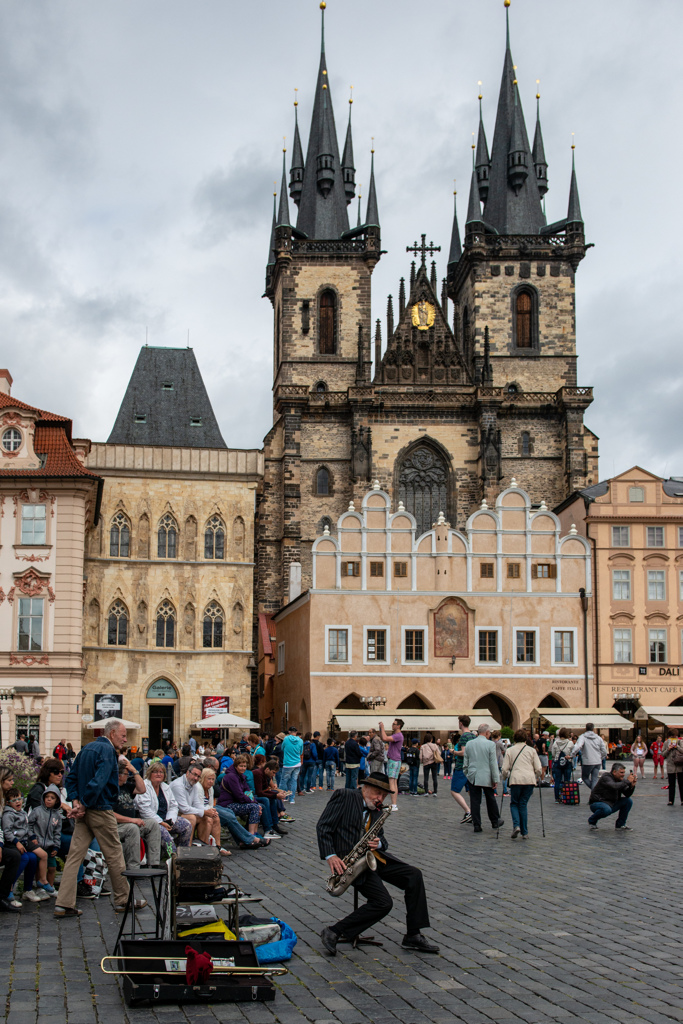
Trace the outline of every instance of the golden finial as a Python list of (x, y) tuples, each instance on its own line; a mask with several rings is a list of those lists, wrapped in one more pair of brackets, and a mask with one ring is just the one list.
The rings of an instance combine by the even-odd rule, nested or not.
[(504, 6), (507, 8), (511, 7), (510, 6), (510, 0), (504, 0)]
[(472, 142), (471, 146), (472, 150), (475, 150), (476, 146), (475, 145), (474, 138), (475, 134), (476, 133), (472, 132)]
[(286, 153), (286, 136), (283, 136), (283, 153)]
[(479, 88), (479, 92), (478, 99), (481, 100), (483, 99), (481, 87), (482, 87), (482, 81), (479, 81), (478, 84)]
[(295, 95), (294, 106), (298, 108), (298, 89), (296, 88), (294, 89)]
[(321, 0), (320, 5), (319, 5), (321, 10), (325, 10), (327, 5), (326, 4), (325, 0)]
[(575, 150), (575, 143), (574, 139), (575, 137), (575, 133), (573, 132), (571, 133), (572, 137), (572, 141), (571, 148), (573, 150)]
[(325, 77), (327, 75), (327, 71), (325, 68), (322, 72), (322, 73)]
[(351, 84), (350, 89), (350, 93), (349, 104), (351, 105), (353, 102), (353, 87)]
[(278, 182), (274, 181), (274, 186), (275, 190), (273, 193), (274, 197), (277, 197), (277, 183)]
[(375, 151), (374, 146), (374, 137), (371, 137), (371, 152), (373, 155)]
[(538, 89), (536, 96), (537, 99), (540, 99), (540, 79), (537, 79), (536, 82)]
[(322, 87), (323, 90), (327, 90), (327, 84), (324, 83)]
[(362, 197), (361, 193), (362, 187), (362, 186), (359, 182), (358, 187), (358, 198), (361, 199)]
[(456, 183), (456, 179), (453, 179), (454, 183), (454, 187), (453, 194), (456, 195), (457, 195), (457, 191), (455, 188)]

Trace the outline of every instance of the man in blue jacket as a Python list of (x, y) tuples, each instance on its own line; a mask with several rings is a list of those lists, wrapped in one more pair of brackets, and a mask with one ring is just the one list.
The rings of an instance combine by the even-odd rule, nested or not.
[[(62, 877), (54, 913), (56, 918), (77, 917), (83, 913), (76, 909), (76, 891), (78, 870), (93, 837), (97, 839), (106, 860), (111, 880), (116, 911), (124, 911), (129, 893), (129, 885), (122, 873), (126, 868), (113, 809), (119, 798), (119, 751), (126, 746), (126, 727), (120, 720), (111, 718), (104, 724), (104, 735), (83, 747), (77, 756), (66, 780), (67, 795), (72, 805), (69, 815), (76, 823)], [(134, 778), (137, 770), (125, 761)], [(144, 906), (147, 901), (137, 900), (136, 905)]]

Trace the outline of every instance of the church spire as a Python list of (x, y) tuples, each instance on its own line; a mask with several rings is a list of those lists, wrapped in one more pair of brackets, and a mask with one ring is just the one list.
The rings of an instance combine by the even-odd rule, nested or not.
[(349, 204), (354, 197), (355, 193), (355, 172), (353, 152), (351, 116), (353, 100), (352, 85), (351, 88), (351, 95), (349, 101), (349, 116), (345, 144), (342, 157), (342, 171), (347, 204)]
[(366, 225), (380, 228), (374, 172), (374, 138), (373, 140), (373, 147), (371, 150), (371, 173), (366, 212)]
[(270, 237), (269, 252), (267, 267), (274, 265), (276, 261), (275, 250), (276, 209), (277, 192), (273, 191), (273, 209), (271, 233)]
[(583, 226), (583, 220), (580, 205), (577, 180), (575, 168), (575, 147), (572, 143), (572, 172), (571, 177), (567, 219), (567, 226), (574, 224), (579, 224)]
[(450, 246), (448, 262), (448, 266), (458, 262), (462, 254), (462, 248), (458, 222), (457, 217), (457, 192), (454, 188), (453, 197), (454, 195), (454, 205), (453, 222)]
[(482, 218), (479, 196), (479, 190), (473, 151), (471, 185), (470, 190), (466, 223), (466, 232), (472, 226), (474, 231), (485, 230)]
[[(475, 163), (479, 188), (479, 197), (484, 204), (488, 196), (489, 186), (490, 160), (482, 113), (482, 94), (481, 90), (478, 96), (479, 104), (479, 125), (477, 145)], [(482, 83), (479, 83), (480, 88)]]
[(283, 145), (283, 166), (279, 205), (276, 227), (286, 226), (290, 226), (289, 210), (287, 190), (286, 155), (286, 149)]
[[(537, 115), (532, 154), (536, 175), (537, 184), (540, 196), (544, 197), (548, 190), (547, 170), (548, 166), (545, 156), (543, 139), (540, 120), (540, 91), (536, 93), (537, 107)], [(539, 84), (539, 80), (537, 80), (537, 87)]]
[(304, 161), (298, 122), (298, 99), (296, 98), (299, 91), (295, 89), (295, 99), (294, 103), (295, 113), (295, 128), (291, 167), (290, 168), (290, 186), (289, 184), (290, 195), (295, 204), (298, 206), (300, 201), (303, 182), (304, 168)]

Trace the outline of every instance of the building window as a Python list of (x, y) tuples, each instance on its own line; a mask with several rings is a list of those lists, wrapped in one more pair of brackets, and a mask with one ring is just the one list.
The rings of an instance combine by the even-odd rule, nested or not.
[(111, 607), (108, 618), (108, 632), (107, 641), (108, 645), (117, 646), (126, 646), (128, 635), (128, 612), (126, 607), (123, 602), (116, 600)]
[(626, 526), (612, 526), (612, 546), (617, 547), (630, 547), (630, 527)]
[(202, 427), (202, 417), (190, 417), (190, 427)]
[(407, 578), (408, 562), (394, 562), (394, 576), (398, 578)]
[(315, 387), (316, 393), (326, 393), (327, 389), (327, 384), (323, 381), (318, 381)]
[(404, 503), (405, 509), (416, 518), (417, 537), (430, 530), (442, 511), (447, 517), (448, 511), (448, 468), (445, 460), (436, 449), (426, 444), (420, 444), (414, 448), (405, 456), (398, 470), (398, 498)]
[(223, 645), (223, 633), (224, 617), (222, 607), (216, 602), (211, 602), (205, 610), (203, 621), (203, 648), (221, 648)]
[(632, 643), (631, 628), (626, 629), (614, 629), (614, 659), (615, 663), (632, 663)]
[(356, 577), (360, 576), (360, 563), (355, 561), (350, 561), (342, 563), (342, 574), (350, 577)]
[(494, 563), (480, 563), (480, 578), (494, 579)]
[(652, 548), (660, 548), (664, 547), (664, 527), (656, 526), (655, 527), (647, 526), (647, 547)]
[(172, 515), (167, 513), (160, 521), (158, 529), (158, 557), (173, 559), (177, 557), (177, 538), (178, 534), (176, 521)]
[(386, 659), (386, 631), (382, 629), (367, 629), (366, 636), (366, 661), (379, 661), (384, 662)]
[(335, 345), (336, 323), (336, 297), (333, 291), (325, 290), (320, 297), (319, 318), (319, 350), (321, 354), (334, 354), (336, 349)]
[(18, 628), (18, 651), (38, 651), (42, 650), (44, 606), (44, 598), (20, 598), (19, 603)]
[(521, 439), (521, 452), (522, 456), (528, 456), (531, 454), (530, 433), (525, 431), (526, 432), (522, 432)]
[(384, 576), (384, 566), (383, 562), (371, 561), (370, 564), (370, 576), (379, 578)]
[(631, 600), (631, 575), (630, 570), (615, 570), (613, 573), (613, 600)]
[(225, 526), (220, 516), (214, 515), (208, 521), (205, 528), (205, 535), (204, 558), (213, 560), (225, 558)]
[(156, 623), (156, 647), (174, 648), (175, 644), (175, 610), (172, 604), (167, 600), (162, 602), (158, 609)]
[(539, 563), (531, 565), (531, 574), (532, 578), (543, 579), (553, 579), (557, 577), (556, 565), (553, 563)]
[(683, 571), (679, 571), (679, 600), (683, 601)]
[(512, 579), (516, 579), (520, 578), (520, 563), (508, 563), (507, 568), (507, 578)]
[(27, 545), (44, 545), (46, 542), (46, 506), (43, 504), (23, 504), (21, 510), (21, 543)]
[(348, 629), (334, 629), (330, 628), (328, 632), (328, 662), (348, 662)]
[(497, 646), (498, 634), (496, 630), (479, 630), (479, 662), (498, 662), (498, 651)]
[(518, 292), (515, 298), (515, 340), (517, 348), (531, 349), (534, 345), (534, 297), (530, 291), (523, 289)]
[(22, 434), (15, 428), (10, 428), (5, 430), (2, 436), (2, 445), (4, 450), (10, 452), (16, 452), (21, 447), (22, 441)]
[(424, 661), (424, 630), (418, 629), (405, 629), (405, 662), (420, 662)]
[(163, 382), (161, 386), (162, 390), (169, 391), (173, 391), (174, 389), (174, 384), (171, 382)]
[(661, 570), (648, 570), (647, 576), (648, 578), (648, 600), (655, 601), (661, 601), (665, 600), (665, 571)]
[(278, 643), (277, 652), (277, 671), (279, 675), (283, 674), (285, 670), (285, 641)]
[(535, 663), (536, 657), (536, 634), (534, 630), (516, 630), (516, 659), (517, 663)]
[(145, 413), (136, 413), (134, 416), (134, 424), (146, 424), (147, 420), (147, 417)]
[(683, 547), (683, 527), (679, 527), (678, 530), (678, 545), (679, 547)]
[(554, 660), (556, 664), (574, 664), (574, 634), (572, 630), (563, 631), (557, 629), (554, 633)]
[(662, 663), (666, 663), (667, 659), (666, 650), (666, 629), (649, 629), (649, 662), (655, 664)]
[(316, 482), (316, 491), (318, 495), (324, 496), (329, 495), (329, 472), (326, 467), (322, 467), (317, 471)]
[(112, 519), (110, 530), (110, 557), (130, 557), (130, 527), (128, 519), (122, 512), (118, 512)]
[(644, 489), (640, 487), (629, 487), (629, 502), (635, 502), (640, 503), (644, 502)]

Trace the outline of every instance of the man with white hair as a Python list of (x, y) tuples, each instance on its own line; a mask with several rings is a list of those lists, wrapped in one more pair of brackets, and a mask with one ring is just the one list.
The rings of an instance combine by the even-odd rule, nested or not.
[[(93, 837), (97, 839), (106, 860), (112, 884), (116, 911), (124, 911), (128, 899), (129, 885), (123, 874), (125, 863), (113, 808), (119, 798), (119, 752), (127, 743), (126, 727), (120, 719), (109, 718), (103, 728), (104, 734), (82, 748), (75, 760), (66, 781), (67, 795), (73, 806), (69, 814), (76, 822), (58, 893), (54, 914), (56, 918), (77, 917), (83, 912), (76, 909), (77, 881), (78, 870)], [(146, 906), (146, 900), (135, 900), (136, 909)]]
[(484, 794), (488, 816), (494, 829), (502, 827), (504, 821), (499, 815), (495, 792), (495, 787), (500, 777), (497, 761), (495, 744), (490, 740), (491, 728), (487, 723), (481, 723), (477, 730), (478, 736), (465, 745), (463, 759), (463, 769), (470, 786), (470, 800), (472, 820), (475, 834), (482, 832), (481, 819), (481, 798)]

